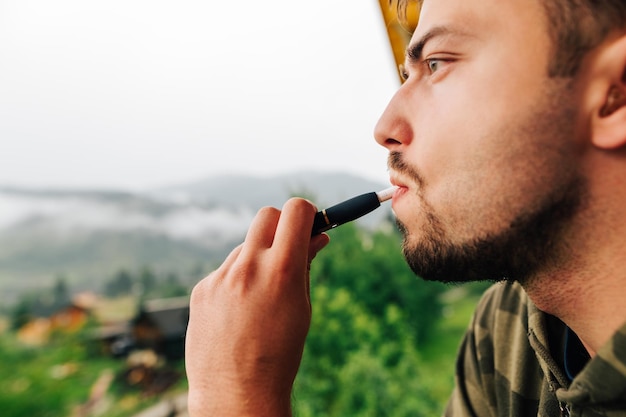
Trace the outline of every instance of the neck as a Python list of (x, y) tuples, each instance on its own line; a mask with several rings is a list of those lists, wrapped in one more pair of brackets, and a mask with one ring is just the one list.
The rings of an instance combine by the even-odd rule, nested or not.
[(524, 284), (527, 293), (539, 309), (560, 319), (576, 333), (592, 357), (626, 321), (626, 300), (623, 292), (626, 287), (626, 246), (624, 242), (626, 227), (624, 208), (626, 199), (626, 191), (622, 191), (621, 179), (617, 178), (613, 181), (605, 181), (606, 187), (592, 187), (589, 201), (593, 204), (585, 208), (575, 221), (565, 239), (564, 260), (556, 267), (537, 275)]
[(560, 319), (577, 334), (592, 357), (626, 321), (626, 307), (623, 296), (626, 283), (621, 280), (613, 279), (608, 270), (593, 273), (578, 271), (562, 271), (552, 274), (547, 274), (525, 286), (527, 293), (539, 309)]

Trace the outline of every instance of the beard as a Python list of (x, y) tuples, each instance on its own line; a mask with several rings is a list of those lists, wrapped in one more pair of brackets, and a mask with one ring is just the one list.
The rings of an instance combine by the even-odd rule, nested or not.
[[(548, 152), (541, 150), (535, 155), (519, 155), (526, 158), (545, 157), (543, 167), (559, 180), (548, 184), (515, 213), (510, 213), (511, 220), (495, 231), (470, 237), (461, 242), (453, 242), (446, 233), (444, 223), (423, 195), (427, 184), (417, 170), (404, 162), (400, 153), (392, 151), (389, 156), (389, 168), (413, 179), (418, 186), (418, 197), (422, 203), (420, 215), (425, 218), (417, 239), (412, 239), (408, 226), (397, 220), (398, 227), (404, 236), (402, 248), (405, 259), (415, 274), (427, 280), (447, 283), (481, 281), (517, 281), (524, 285), (541, 272), (551, 268), (556, 268), (566, 259), (567, 247), (565, 237), (572, 224), (572, 219), (579, 213), (587, 192), (585, 182), (570, 158), (572, 154), (571, 150), (559, 151), (544, 157)], [(516, 130), (505, 132), (519, 135), (523, 138), (539, 137), (539, 143), (554, 143), (555, 137), (568, 144), (562, 138), (573, 137), (573, 110), (556, 106), (547, 100), (536, 112), (520, 122)], [(564, 89), (546, 95), (558, 101), (563, 99)]]
[(480, 281), (518, 281), (524, 285), (538, 272), (551, 266), (556, 267), (562, 257), (560, 242), (570, 220), (580, 207), (583, 186), (581, 182), (573, 182), (564, 193), (554, 195), (538, 208), (518, 215), (508, 227), (495, 233), (461, 243), (452, 243), (446, 238), (439, 221), (432, 211), (425, 206), (426, 224), (422, 232), (424, 238), (414, 245), (410, 243), (407, 229), (402, 222), (397, 221), (398, 227), (404, 236), (402, 248), (405, 259), (414, 273), (426, 280), (453, 283)]

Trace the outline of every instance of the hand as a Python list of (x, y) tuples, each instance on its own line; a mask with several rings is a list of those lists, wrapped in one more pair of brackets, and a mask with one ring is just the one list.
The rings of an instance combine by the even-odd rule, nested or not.
[(311, 238), (311, 229), (316, 208), (304, 199), (293, 198), (285, 204), (282, 211), (271, 208), (261, 209), (253, 221), (243, 244), (235, 248), (219, 268), (197, 284), (191, 294), (189, 323), (186, 340), (186, 366), (189, 385), (189, 411), (191, 416), (291, 416), (290, 398), (292, 386), (300, 363), (305, 339), (310, 325), (311, 311), (309, 292), (309, 269), (312, 259), (329, 241), (328, 235), (322, 234)]

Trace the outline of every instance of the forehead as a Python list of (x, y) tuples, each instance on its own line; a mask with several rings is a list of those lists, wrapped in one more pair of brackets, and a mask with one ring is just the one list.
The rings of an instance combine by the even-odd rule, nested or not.
[(424, 0), (421, 8), (419, 21), (410, 43), (418, 41), (427, 33), (438, 27), (445, 27), (481, 39), (497, 39), (513, 48), (523, 45), (544, 46), (549, 45), (545, 12), (540, 0)]

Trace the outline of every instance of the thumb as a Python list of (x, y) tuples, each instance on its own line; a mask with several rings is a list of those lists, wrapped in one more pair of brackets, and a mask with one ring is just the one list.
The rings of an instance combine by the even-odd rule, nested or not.
[(309, 246), (308, 257), (309, 265), (315, 257), (330, 241), (330, 237), (325, 233), (320, 233), (322, 234), (317, 235), (312, 238)]
[(329, 243), (330, 239), (326, 233), (322, 233), (313, 237), (310, 242), (308, 254), (307, 273), (305, 278), (306, 294), (307, 300), (310, 308), (311, 308), (310, 289), (310, 278), (309, 271), (310, 273), (311, 264), (316, 255)]

